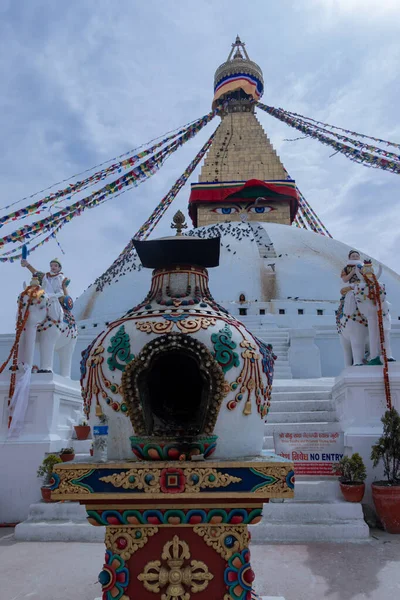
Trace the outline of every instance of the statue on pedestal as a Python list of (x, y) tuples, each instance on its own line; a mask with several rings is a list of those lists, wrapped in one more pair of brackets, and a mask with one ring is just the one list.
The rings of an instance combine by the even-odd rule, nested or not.
[(365, 364), (367, 346), (369, 351), (369, 365), (378, 365), (382, 364), (381, 360), (384, 354), (389, 361), (394, 361), (391, 351), (390, 338), (391, 319), (384, 285), (377, 282), (382, 272), (380, 267), (378, 275), (375, 275), (370, 259), (361, 264), (360, 255), (357, 251), (353, 250), (349, 254), (349, 259), (341, 273), (342, 282), (348, 284), (340, 290), (342, 295), (336, 317), (338, 330), (344, 352), (345, 366), (356, 366)]
[(29, 269), (33, 276), (31, 283), (20, 295), (18, 299), (19, 312), (18, 317), (19, 322), (27, 314), (27, 319), (19, 340), (18, 363), (33, 366), (33, 359), (35, 343), (39, 343), (40, 353), (40, 367), (39, 372), (53, 372), (54, 351), (57, 351), (60, 359), (60, 375), (70, 378), (72, 357), (77, 337), (77, 330), (74, 317), (71, 312), (73, 305), (72, 299), (68, 295), (67, 287), (70, 281), (63, 275), (60, 261), (56, 258), (50, 262), (50, 271), (46, 273), (39, 272), (23, 258), (21, 265)]

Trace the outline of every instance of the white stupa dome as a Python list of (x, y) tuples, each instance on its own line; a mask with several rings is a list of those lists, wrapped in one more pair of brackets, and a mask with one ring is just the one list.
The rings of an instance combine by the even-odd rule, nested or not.
[[(279, 309), (292, 303), (298, 308), (305, 302), (330, 303), (332, 320), (342, 285), (340, 274), (343, 267), (347, 262), (349, 253), (352, 248), (336, 240), (307, 230), (279, 224), (263, 222), (232, 222), (201, 227), (190, 231), (189, 235), (204, 237), (221, 237), (220, 267), (210, 270), (210, 283), (216, 300), (234, 313), (239, 311), (239, 295), (244, 294), (247, 305), (251, 307), (248, 312), (258, 314), (258, 309), (264, 306), (267, 313), (279, 315)], [(126, 266), (123, 272), (98, 292), (93, 284), (76, 300), (75, 313), (77, 320), (104, 323), (124, 314), (141, 300), (149, 288), (152, 271), (141, 268), (137, 256)], [(382, 267), (381, 281), (385, 284), (392, 315), (396, 319), (400, 312), (400, 276), (371, 257), (361, 254), (361, 258), (372, 258), (376, 272)], [(231, 306), (236, 303), (237, 310)]]

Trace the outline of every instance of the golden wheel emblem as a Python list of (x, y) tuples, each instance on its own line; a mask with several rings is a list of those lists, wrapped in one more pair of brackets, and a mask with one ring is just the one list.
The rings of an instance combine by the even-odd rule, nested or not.
[(138, 579), (143, 582), (144, 587), (148, 590), (154, 593), (160, 593), (161, 589), (166, 587), (166, 591), (161, 594), (161, 600), (189, 600), (191, 596), (187, 588), (190, 588), (190, 592), (195, 593), (203, 591), (208, 585), (209, 581), (214, 577), (209, 571), (207, 565), (201, 561), (193, 560), (184, 566), (185, 561), (190, 559), (190, 550), (188, 544), (175, 535), (172, 541), (168, 542), (164, 545), (162, 554), (163, 564), (158, 560), (147, 563), (142, 573), (138, 575)]

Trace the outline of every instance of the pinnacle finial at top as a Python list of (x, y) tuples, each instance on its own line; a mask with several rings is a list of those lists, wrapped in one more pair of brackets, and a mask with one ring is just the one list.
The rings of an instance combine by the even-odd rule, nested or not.
[[(241, 41), (239, 34), (237, 34), (235, 41), (232, 45), (232, 48), (228, 57), (227, 61), (233, 60), (236, 59), (240, 59), (244, 60), (245, 59), (250, 60), (250, 59), (245, 48), (245, 43)], [(235, 54), (233, 56), (233, 54), (235, 50)]]
[(187, 226), (184, 214), (179, 210), (178, 210), (174, 216), (173, 219), (173, 223), (171, 224), (171, 228), (176, 230), (176, 236), (181, 236), (182, 234), (182, 229), (185, 229), (189, 226)]

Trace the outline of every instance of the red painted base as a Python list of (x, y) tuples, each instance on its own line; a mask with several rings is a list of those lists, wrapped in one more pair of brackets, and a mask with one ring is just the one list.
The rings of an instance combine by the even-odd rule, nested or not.
[(155, 600), (162, 597), (179, 600), (189, 598), (193, 593), (198, 600), (257, 600), (252, 590), (254, 573), (250, 565), (250, 552), (248, 548), (250, 536), (246, 525), (215, 525), (171, 526), (165, 525), (158, 527), (145, 526), (139, 527), (107, 527), (106, 538), (106, 558), (103, 570), (98, 576), (103, 588), (103, 600), (133, 600), (137, 598), (144, 600)]

